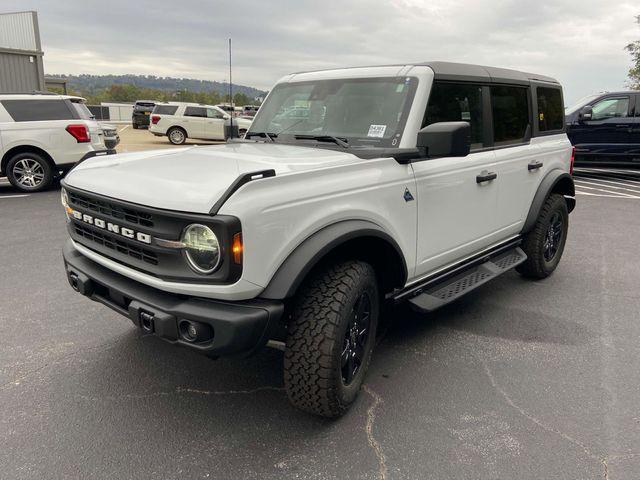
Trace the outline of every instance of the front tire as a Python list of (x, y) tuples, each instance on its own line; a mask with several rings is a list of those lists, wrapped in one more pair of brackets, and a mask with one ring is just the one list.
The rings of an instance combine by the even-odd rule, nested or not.
[(37, 192), (45, 189), (50, 186), (53, 180), (53, 169), (47, 160), (42, 156), (36, 153), (27, 152), (16, 155), (8, 161), (6, 171), (8, 180), (14, 187), (23, 192)]
[(173, 127), (168, 130), (167, 135), (170, 142), (175, 145), (181, 145), (185, 143), (187, 138), (186, 132), (181, 128), (177, 127)]
[(287, 339), (284, 357), (284, 381), (287, 394), (293, 405), (307, 412), (330, 418), (335, 418), (345, 413), (356, 398), (362, 385), (372, 354), (380, 311), (379, 296), (375, 273), (371, 265), (360, 261), (349, 261), (336, 264), (316, 273), (301, 289), (296, 299)]
[(551, 194), (542, 206), (539, 216), (532, 230), (525, 235), (521, 248), (527, 255), (527, 260), (515, 269), (525, 277), (536, 279), (543, 279), (551, 275), (556, 268), (562, 256), (566, 241), (569, 221), (567, 203), (563, 196), (559, 194)]

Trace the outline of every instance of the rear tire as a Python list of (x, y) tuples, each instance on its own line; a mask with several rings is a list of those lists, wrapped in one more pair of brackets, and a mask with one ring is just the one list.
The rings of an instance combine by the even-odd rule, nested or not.
[(347, 411), (356, 398), (362, 385), (372, 354), (380, 311), (378, 289), (375, 273), (371, 265), (360, 261), (348, 261), (333, 265), (313, 275), (301, 289), (296, 299), (287, 339), (284, 357), (284, 381), (287, 394), (293, 405), (307, 412), (330, 418), (338, 417)]
[(167, 135), (170, 142), (175, 145), (181, 145), (185, 143), (187, 138), (187, 134), (182, 128), (178, 127), (173, 127), (168, 130)]
[(10, 183), (20, 191), (29, 193), (41, 191), (49, 187), (53, 181), (54, 173), (49, 161), (40, 154), (28, 152), (15, 155), (8, 161), (6, 171), (7, 177)]
[(566, 241), (569, 221), (567, 203), (563, 196), (559, 194), (551, 194), (542, 206), (539, 216), (532, 230), (525, 235), (521, 247), (527, 255), (527, 260), (515, 269), (525, 277), (536, 279), (542, 279), (551, 275), (556, 268), (562, 256)]
[(133, 122), (132, 127), (133, 129), (137, 129), (139, 128), (138, 124), (134, 123)]

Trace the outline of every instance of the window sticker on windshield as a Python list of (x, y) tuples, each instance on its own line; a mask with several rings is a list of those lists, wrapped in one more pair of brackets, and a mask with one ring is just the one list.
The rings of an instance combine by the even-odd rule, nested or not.
[(400, 93), (404, 90), (404, 86), (406, 85), (402, 84), (398, 84), (396, 88), (396, 93)]
[(370, 125), (367, 136), (369, 137), (382, 138), (384, 137), (384, 134), (386, 129), (386, 125)]
[(469, 112), (461, 112), (461, 119), (464, 120), (471, 120), (471, 113)]

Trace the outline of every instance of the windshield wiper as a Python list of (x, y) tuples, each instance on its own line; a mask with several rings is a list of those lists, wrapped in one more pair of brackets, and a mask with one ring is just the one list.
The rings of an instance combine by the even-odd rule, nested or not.
[(323, 141), (330, 141), (344, 148), (348, 148), (349, 146), (347, 139), (343, 138), (339, 138), (334, 136), (328, 135), (294, 135), (294, 139), (301, 139)]
[(258, 132), (250, 132), (252, 131), (245, 133), (245, 138), (249, 138), (254, 136), (258, 136), (262, 137), (266, 139), (271, 143), (273, 143), (275, 137), (276, 139), (278, 135), (276, 133)]

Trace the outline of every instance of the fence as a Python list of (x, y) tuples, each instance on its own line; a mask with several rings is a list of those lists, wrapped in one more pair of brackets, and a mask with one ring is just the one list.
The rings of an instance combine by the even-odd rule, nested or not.
[(86, 105), (97, 120), (104, 120), (115, 121), (130, 122), (132, 117), (133, 104), (107, 104), (103, 105)]

